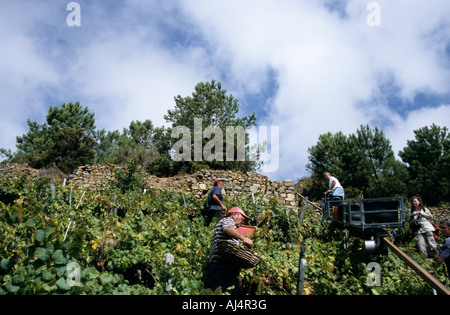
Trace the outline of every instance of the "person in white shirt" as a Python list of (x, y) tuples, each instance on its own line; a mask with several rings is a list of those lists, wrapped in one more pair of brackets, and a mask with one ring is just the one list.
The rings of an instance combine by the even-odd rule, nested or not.
[(410, 214), (408, 220), (408, 224), (415, 220), (421, 227), (413, 233), (417, 236), (417, 245), (419, 250), (423, 255), (428, 256), (427, 248), (427, 244), (432, 250), (436, 250), (436, 245), (433, 233), (435, 229), (429, 220), (433, 219), (430, 211), (423, 205), (422, 200), (418, 197), (414, 197), (412, 200)]
[(327, 193), (331, 194), (331, 197), (338, 197), (342, 200), (344, 200), (344, 190), (338, 179), (330, 174), (329, 172), (325, 172), (324, 175), (325, 179), (329, 181), (329, 188), (327, 191)]

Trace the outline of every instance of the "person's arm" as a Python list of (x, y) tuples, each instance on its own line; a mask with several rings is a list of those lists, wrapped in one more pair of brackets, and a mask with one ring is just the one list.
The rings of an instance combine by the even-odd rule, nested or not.
[(333, 189), (336, 184), (336, 180), (334, 180), (331, 185), (331, 191)]
[(232, 237), (240, 240), (246, 245), (251, 247), (253, 244), (252, 240), (248, 238), (243, 236), (238, 232), (236, 228), (232, 227), (229, 228), (224, 231), (228, 234), (228, 235)]
[(432, 219), (431, 218), (431, 215), (429, 215), (425, 213), (422, 212), (418, 214), (420, 215), (427, 219), (428, 220)]
[(450, 240), (448, 239), (447, 238), (443, 246), (439, 245), (437, 245), (436, 252), (436, 260), (439, 264), (443, 264), (447, 258), (448, 259), (449, 259), (450, 253)]
[(331, 184), (331, 186), (329, 190), (327, 191), (328, 193), (332, 192), (333, 189), (336, 184), (336, 180), (333, 180)]
[[(408, 219), (408, 223), (410, 223), (413, 219), (417, 219), (415, 220), (419, 219), (419, 215), (421, 215), (421, 211), (420, 210), (418, 211), (414, 211), (412, 209), (410, 215)], [(417, 216), (417, 218), (413, 218), (416, 216)]]
[(408, 218), (408, 223), (412, 223), (411, 222), (413, 218), (413, 214), (411, 213)]
[(220, 200), (218, 196), (215, 194), (214, 193), (212, 197), (216, 202), (216, 203), (220, 205), (222, 209), (222, 210), (226, 210), (226, 208)]
[(418, 216), (419, 215), (427, 219), (428, 220), (430, 220), (432, 217), (431, 212), (430, 214), (429, 210), (427, 214), (426, 210), (421, 210), (423, 211), (418, 212)]

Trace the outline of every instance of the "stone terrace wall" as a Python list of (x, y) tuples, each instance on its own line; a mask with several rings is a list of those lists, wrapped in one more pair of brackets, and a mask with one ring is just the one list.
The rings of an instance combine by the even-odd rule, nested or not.
[[(213, 186), (213, 181), (219, 177), (227, 180), (223, 192), (225, 200), (236, 196), (255, 194), (263, 192), (265, 198), (276, 197), (281, 204), (289, 206), (296, 206), (298, 202), (294, 190), (294, 185), (291, 179), (282, 182), (272, 181), (266, 176), (258, 173), (242, 173), (227, 171), (204, 170), (190, 175), (179, 175), (167, 178), (161, 178), (151, 175), (140, 169), (139, 172), (149, 188), (154, 189), (166, 189), (170, 190), (192, 192), (197, 198), (205, 198)], [(16, 177), (25, 176), (30, 179), (47, 176), (55, 180), (61, 180), (66, 177), (69, 183), (71, 181), (75, 186), (84, 189), (96, 190), (102, 187), (107, 187), (109, 182), (115, 179), (116, 175), (112, 169), (116, 169), (122, 171), (126, 171), (126, 166), (106, 164), (104, 165), (91, 165), (79, 167), (75, 173), (70, 175), (65, 175), (58, 172), (47, 170), (38, 170), (31, 168), (26, 164), (5, 164), (0, 166), (0, 176), (9, 177)]]
[[(266, 176), (258, 173), (239, 173), (228, 171), (222, 171), (204, 170), (191, 175), (176, 176), (168, 180), (171, 184), (184, 188), (184, 190), (192, 193), (199, 198), (204, 198), (213, 186), (213, 181), (217, 178), (227, 179), (223, 190), (224, 198), (231, 198), (235, 196), (248, 195), (252, 193), (256, 194), (262, 192), (267, 199), (272, 196), (276, 197), (281, 204), (289, 206), (297, 206), (296, 196), (292, 180), (286, 180), (282, 182), (272, 181)], [(148, 183), (150, 187), (152, 183)]]
[[(282, 182), (272, 181), (266, 176), (258, 173), (241, 173), (226, 171), (203, 170), (191, 175), (179, 175), (167, 178), (161, 178), (151, 175), (140, 169), (141, 176), (145, 181), (148, 188), (155, 189), (166, 189), (170, 190), (191, 192), (198, 198), (205, 199), (213, 185), (213, 181), (219, 177), (227, 180), (223, 191), (225, 199), (231, 198), (235, 196), (248, 195), (263, 192), (266, 199), (275, 196), (280, 204), (292, 207), (297, 206), (298, 200), (297, 195), (294, 190), (294, 183), (289, 179)], [(0, 177), (7, 177), (11, 178), (25, 176), (29, 179), (33, 179), (46, 176), (53, 181), (61, 181), (65, 178), (74, 185), (83, 189), (97, 190), (102, 187), (107, 187), (110, 181), (115, 179), (116, 175), (112, 169), (126, 171), (126, 166), (120, 165), (105, 164), (89, 165), (79, 167), (75, 173), (70, 175), (65, 175), (58, 171), (41, 169), (41, 170), (34, 169), (25, 164), (0, 164)], [(450, 217), (450, 209), (446, 208), (431, 208), (435, 220), (446, 217)]]
[[(298, 203), (297, 195), (294, 190), (294, 186), (292, 180), (286, 180), (282, 182), (272, 181), (266, 176), (258, 173), (241, 173), (226, 171), (203, 170), (191, 175), (182, 175), (166, 178), (159, 178), (149, 174), (140, 169), (141, 176), (145, 181), (147, 186), (152, 189), (166, 189), (170, 190), (191, 192), (198, 198), (205, 199), (213, 185), (213, 181), (219, 177), (227, 180), (223, 191), (225, 200), (237, 196), (255, 194), (262, 192), (264, 193), (264, 198), (276, 197), (280, 204), (295, 207)], [(101, 165), (91, 165), (79, 167), (75, 173), (71, 175), (65, 175), (57, 171), (33, 169), (26, 164), (0, 164), (0, 176), (13, 178), (14, 177), (26, 176), (28, 179), (32, 179), (46, 176), (55, 181), (61, 180), (67, 178), (69, 183), (71, 180), (75, 186), (84, 189), (94, 190), (108, 186), (109, 181), (113, 180), (117, 177), (112, 169), (125, 171), (127, 166), (109, 164)], [(435, 220), (446, 217), (450, 217), (450, 209), (446, 208), (431, 208)]]
[(37, 178), (38, 176), (39, 170), (31, 168), (26, 164), (0, 164), (0, 176), (9, 177), (11, 178), (16, 177), (18, 178), (22, 176), (26, 176), (28, 178)]

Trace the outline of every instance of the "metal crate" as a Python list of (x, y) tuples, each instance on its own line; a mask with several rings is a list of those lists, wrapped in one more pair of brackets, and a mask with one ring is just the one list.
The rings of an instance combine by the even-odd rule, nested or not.
[(327, 219), (341, 224), (345, 227), (352, 227), (364, 230), (371, 229), (398, 228), (404, 226), (405, 220), (404, 206), (403, 197), (389, 197), (387, 198), (379, 198), (361, 199), (358, 201), (351, 200), (337, 201), (325, 201), (324, 203), (325, 207), (324, 216)]

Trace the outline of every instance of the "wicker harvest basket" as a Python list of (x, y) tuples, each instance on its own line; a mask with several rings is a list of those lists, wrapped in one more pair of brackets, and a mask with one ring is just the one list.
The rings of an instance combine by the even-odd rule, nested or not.
[(236, 265), (241, 268), (246, 269), (252, 268), (259, 264), (262, 259), (260, 255), (250, 249), (240, 245), (238, 242), (231, 240), (223, 240), (218, 242), (219, 254), (223, 257), (229, 260)]

